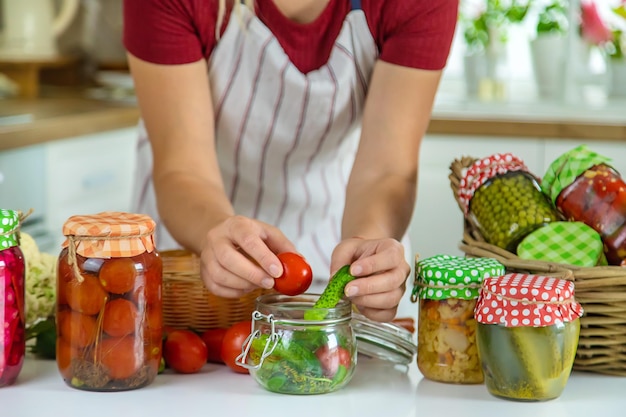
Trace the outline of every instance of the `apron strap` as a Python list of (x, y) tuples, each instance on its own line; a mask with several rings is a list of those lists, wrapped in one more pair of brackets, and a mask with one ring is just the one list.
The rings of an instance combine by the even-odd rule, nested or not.
[(351, 9), (354, 10), (360, 10), (361, 8), (361, 0), (351, 0)]

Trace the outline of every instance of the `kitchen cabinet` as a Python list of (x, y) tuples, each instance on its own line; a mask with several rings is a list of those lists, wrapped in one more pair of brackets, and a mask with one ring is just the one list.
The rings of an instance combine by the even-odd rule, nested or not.
[(46, 228), (54, 234), (57, 247), (63, 242), (62, 225), (72, 215), (97, 213), (103, 211), (129, 211), (131, 207), (136, 148), (136, 128), (132, 127), (88, 135), (68, 138), (64, 140), (51, 142), (45, 145), (46, 217)]
[(35, 238), (42, 251), (57, 253), (63, 240), (62, 225), (73, 214), (88, 214), (111, 210), (128, 211), (131, 207), (135, 157), (136, 129), (132, 127), (92, 134), (70, 137), (37, 145), (22, 147), (0, 153), (0, 207), (25, 211), (32, 208), (33, 212), (22, 229)]
[(451, 190), (448, 176), (450, 172), (449, 167), (453, 160), (465, 156), (483, 157), (498, 152), (510, 152), (522, 158), (530, 170), (538, 176), (543, 176), (550, 163), (561, 154), (585, 142), (594, 151), (613, 158), (615, 167), (621, 174), (626, 174), (626, 143), (617, 141), (604, 141), (600, 140), (588, 141), (561, 139), (466, 136), (456, 135), (426, 135), (423, 142), (420, 157), (417, 201), (409, 231), (413, 253), (425, 258), (439, 254), (462, 255), (458, 247), (463, 231), (463, 217)]

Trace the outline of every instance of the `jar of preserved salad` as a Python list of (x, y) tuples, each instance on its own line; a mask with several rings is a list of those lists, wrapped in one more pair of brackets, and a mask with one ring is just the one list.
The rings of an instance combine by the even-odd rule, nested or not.
[(504, 276), (485, 279), (476, 308), (477, 340), (487, 388), (492, 395), (506, 399), (522, 401), (540, 401), (553, 399), (560, 396), (569, 378), (577, 350), (580, 327), (579, 317), (584, 313), (581, 305), (574, 300), (574, 283), (563, 279), (537, 275), (513, 273)]
[(610, 265), (619, 265), (626, 257), (626, 183), (620, 175), (610, 164), (611, 159), (591, 151), (587, 146), (582, 145), (567, 152), (555, 159), (548, 168), (543, 180), (542, 187), (544, 193), (550, 197), (558, 209), (567, 219), (583, 222), (598, 232), (603, 240), (607, 260)]
[(483, 375), (476, 345), (476, 323), (474, 317), (474, 310), (483, 278), (505, 275), (505, 267), (495, 259), (487, 258), (465, 258), (447, 255), (439, 255), (419, 261), (416, 260), (414, 285), (411, 299), (414, 303), (419, 299), (417, 356), (417, 366), (425, 378), (441, 382), (468, 384), (483, 383)]
[(538, 178), (530, 172), (521, 159), (509, 153), (492, 155), (476, 161), (468, 168), (459, 184), (458, 197), (463, 207), (465, 216), (472, 221), (487, 242), (515, 253), (517, 245), (524, 237), (536, 229), (559, 219), (559, 215), (552, 203), (542, 192)]
[(238, 359), (239, 364), (249, 369), (250, 373), (259, 384), (269, 391), (286, 394), (321, 394), (335, 391), (343, 387), (351, 380), (357, 361), (356, 337), (351, 324), (352, 310), (350, 301), (342, 300), (333, 308), (326, 309), (325, 318), (318, 320), (305, 319), (305, 313), (313, 307), (320, 295), (304, 294), (294, 297), (278, 294), (266, 294), (257, 298), (255, 309), (252, 315), (251, 333), (245, 344), (245, 350)]
[(118, 212), (104, 212), (93, 215), (72, 216), (64, 223), (63, 232), (66, 238), (58, 261), (56, 322), (57, 326), (57, 344), (56, 355), (58, 368), (66, 384), (79, 389), (95, 391), (117, 391), (139, 388), (150, 384), (157, 375), (162, 355), (162, 261), (155, 248), (153, 235), (155, 222), (146, 215)]
[(25, 354), (25, 311), (24, 307), (25, 289), (25, 262), (23, 254), (19, 246), (20, 213), (14, 210), (0, 209), (0, 326), (0, 383), (0, 387), (11, 385), (15, 382), (22, 368)]

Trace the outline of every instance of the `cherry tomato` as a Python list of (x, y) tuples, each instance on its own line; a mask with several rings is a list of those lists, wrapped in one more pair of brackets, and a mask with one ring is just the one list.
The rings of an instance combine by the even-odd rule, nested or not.
[(304, 258), (296, 253), (286, 252), (278, 255), (283, 267), (283, 273), (280, 277), (275, 279), (274, 289), (282, 294), (292, 296), (304, 293), (310, 286), (312, 282), (312, 270), (310, 266)]
[(102, 339), (99, 345), (101, 362), (107, 369), (112, 379), (124, 379), (129, 378), (135, 374), (142, 365), (143, 355), (137, 353), (137, 349), (141, 346), (133, 335), (128, 335), (123, 337)]
[(251, 321), (251, 320), (238, 322), (229, 327), (224, 335), (221, 350), (221, 359), (230, 369), (238, 373), (249, 373), (248, 369), (240, 366), (236, 364), (236, 359), (242, 352), (243, 345), (251, 330)]
[(207, 347), (203, 340), (195, 333), (189, 330), (175, 330), (168, 333), (163, 348), (163, 356), (168, 366), (178, 373), (195, 373), (199, 371), (207, 361)]
[(223, 328), (217, 328), (215, 329), (209, 329), (202, 333), (201, 337), (207, 346), (208, 352), (208, 362), (219, 363), (223, 363), (221, 356), (222, 345), (227, 329)]
[(351, 356), (348, 350), (340, 346), (331, 348), (327, 345), (324, 345), (316, 350), (315, 354), (321, 365), (325, 376), (332, 378), (337, 372), (340, 365), (349, 368), (351, 364)]
[(104, 262), (99, 271), (99, 278), (103, 288), (112, 293), (119, 294), (123, 294), (132, 290), (133, 289), (137, 273), (136, 266), (134, 260), (130, 258), (111, 258)]
[(136, 323), (138, 322), (138, 311), (134, 303), (125, 299), (120, 298), (109, 301), (105, 304), (102, 325), (104, 332), (113, 337), (121, 337), (135, 332)]

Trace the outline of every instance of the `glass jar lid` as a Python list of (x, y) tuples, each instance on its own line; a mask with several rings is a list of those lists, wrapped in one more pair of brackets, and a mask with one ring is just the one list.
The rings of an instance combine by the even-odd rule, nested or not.
[(385, 322), (377, 322), (369, 319), (361, 314), (353, 312), (352, 317), (352, 326), (356, 336), (357, 342), (357, 352), (372, 357), (391, 362), (396, 364), (407, 365), (411, 363), (417, 351), (417, 347), (413, 340), (413, 334), (406, 329), (393, 323)]
[(18, 245), (18, 239), (17, 233), (19, 229), (19, 214), (17, 211), (5, 209), (0, 209), (0, 251)]

